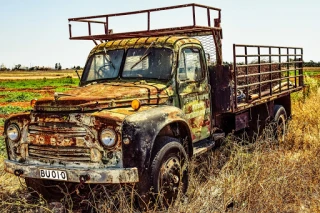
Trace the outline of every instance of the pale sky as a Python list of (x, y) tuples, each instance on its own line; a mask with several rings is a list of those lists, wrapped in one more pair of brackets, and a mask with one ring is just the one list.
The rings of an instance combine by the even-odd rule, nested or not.
[[(92, 1), (86, 0), (0, 0), (0, 63), (12, 68), (16, 64), (21, 64), (28, 67), (36, 65), (54, 67), (55, 63), (60, 62), (63, 68), (70, 67), (75, 65), (84, 66), (87, 56), (95, 44), (91, 41), (81, 41), (69, 40), (68, 18), (97, 15), (147, 9), (189, 3), (198, 3), (222, 9), (223, 47), (223, 53), (224, 61), (232, 61), (232, 43), (291, 46), (304, 48), (304, 60), (320, 61), (320, 0), (314, 0), (209, 0), (188, 1), (178, 0), (163, 0), (159, 1), (143, 0), (96, 0)], [(157, 16), (151, 24), (154, 27), (165, 27), (169, 23), (181, 23), (178, 21), (189, 19), (184, 13), (168, 14)], [(139, 29), (139, 18), (135, 19), (113, 19), (111, 28), (123, 30), (128, 29)], [(79, 29), (87, 30), (87, 25), (79, 25)]]

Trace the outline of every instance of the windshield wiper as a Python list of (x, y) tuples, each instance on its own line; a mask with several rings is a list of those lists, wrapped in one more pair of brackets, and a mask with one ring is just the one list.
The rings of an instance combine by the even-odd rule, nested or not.
[(136, 66), (148, 56), (151, 52), (149, 52), (147, 51), (151, 48), (150, 47), (154, 45), (154, 42), (152, 42), (148, 47), (144, 53), (140, 58), (139, 61), (136, 62), (136, 63), (132, 65), (130, 69), (132, 70), (135, 66)]
[(104, 55), (105, 60), (111, 65), (114, 70), (115, 70), (115, 67), (111, 60), (107, 58), (109, 57), (105, 56)]
[[(109, 55), (104, 55), (104, 59), (111, 65), (114, 70), (115, 70), (115, 67), (111, 60), (106, 56), (110, 56)], [(104, 50), (105, 54), (107, 54), (107, 51), (105, 47), (104, 46)]]
[(134, 64), (131, 66), (131, 70), (136, 66), (148, 56), (151, 52), (149, 52), (140, 57), (139, 61), (138, 61)]

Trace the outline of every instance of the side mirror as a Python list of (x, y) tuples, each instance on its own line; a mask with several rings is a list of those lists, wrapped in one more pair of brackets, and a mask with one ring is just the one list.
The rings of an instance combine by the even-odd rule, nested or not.
[(78, 70), (75, 70), (76, 73), (79, 79), (80, 81), (81, 79), (81, 78), (78, 72)]
[(209, 53), (205, 53), (205, 55), (207, 62), (210, 62), (210, 58), (211, 60), (210, 55)]

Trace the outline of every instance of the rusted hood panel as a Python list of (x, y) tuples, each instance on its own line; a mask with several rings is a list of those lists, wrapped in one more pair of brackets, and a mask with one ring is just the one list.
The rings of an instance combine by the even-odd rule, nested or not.
[(163, 84), (152, 83), (148, 83), (144, 81), (133, 83), (129, 82), (123, 83), (125, 82), (105, 83), (97, 84), (81, 87), (75, 89), (67, 92), (67, 94), (78, 96), (83, 96), (88, 97), (93, 96), (98, 96), (103, 97), (107, 99), (114, 99), (116, 100), (130, 98), (137, 98), (144, 97), (150, 95), (156, 95), (159, 93), (164, 92), (165, 85)]
[(155, 105), (151, 105), (147, 106), (143, 106), (137, 111), (133, 110), (131, 107), (119, 108), (110, 109), (106, 110), (98, 111), (92, 114), (91, 115), (98, 118), (106, 119), (110, 120), (110, 119), (118, 122), (122, 122), (126, 117), (130, 115), (148, 110), (155, 107)]
[(62, 94), (58, 94), (53, 97), (44, 98), (37, 101), (35, 108), (36, 111), (60, 111), (79, 110), (84, 111), (89, 110), (113, 108), (117, 107), (130, 106), (133, 99), (139, 99), (142, 104), (162, 104), (166, 102), (169, 96), (172, 96), (173, 92), (172, 87), (159, 83), (148, 83), (144, 81), (138, 82), (124, 82), (104, 83), (88, 85), (71, 90)]

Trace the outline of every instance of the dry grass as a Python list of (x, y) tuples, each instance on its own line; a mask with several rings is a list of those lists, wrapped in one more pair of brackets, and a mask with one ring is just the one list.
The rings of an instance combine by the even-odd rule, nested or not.
[[(309, 95), (305, 100), (301, 93), (294, 94), (293, 101), (293, 118), (288, 127), (288, 132), (285, 143), (277, 144), (268, 128), (264, 133), (254, 144), (247, 143), (243, 140), (236, 140), (232, 137), (228, 138), (221, 147), (191, 162), (191, 178), (188, 192), (186, 197), (182, 197), (166, 211), (171, 212), (275, 212), (320, 212), (320, 206), (320, 100), (320, 93), (317, 80), (306, 78), (311, 87)], [(3, 166), (0, 166), (0, 192), (0, 212), (15, 212), (54, 212), (52, 204), (40, 199), (30, 201), (22, 179), (21, 184), (17, 178), (3, 172)], [(130, 188), (123, 188), (112, 194), (107, 188), (101, 186), (99, 189), (92, 190), (93, 192), (90, 200), (81, 201), (98, 212), (135, 212), (131, 198), (135, 192)], [(66, 199), (70, 210), (74, 205), (70, 199)], [(149, 209), (150, 213), (158, 209)], [(2, 165), (3, 158), (0, 159)]]
[(304, 67), (304, 70), (316, 71), (320, 71), (320, 67)]

